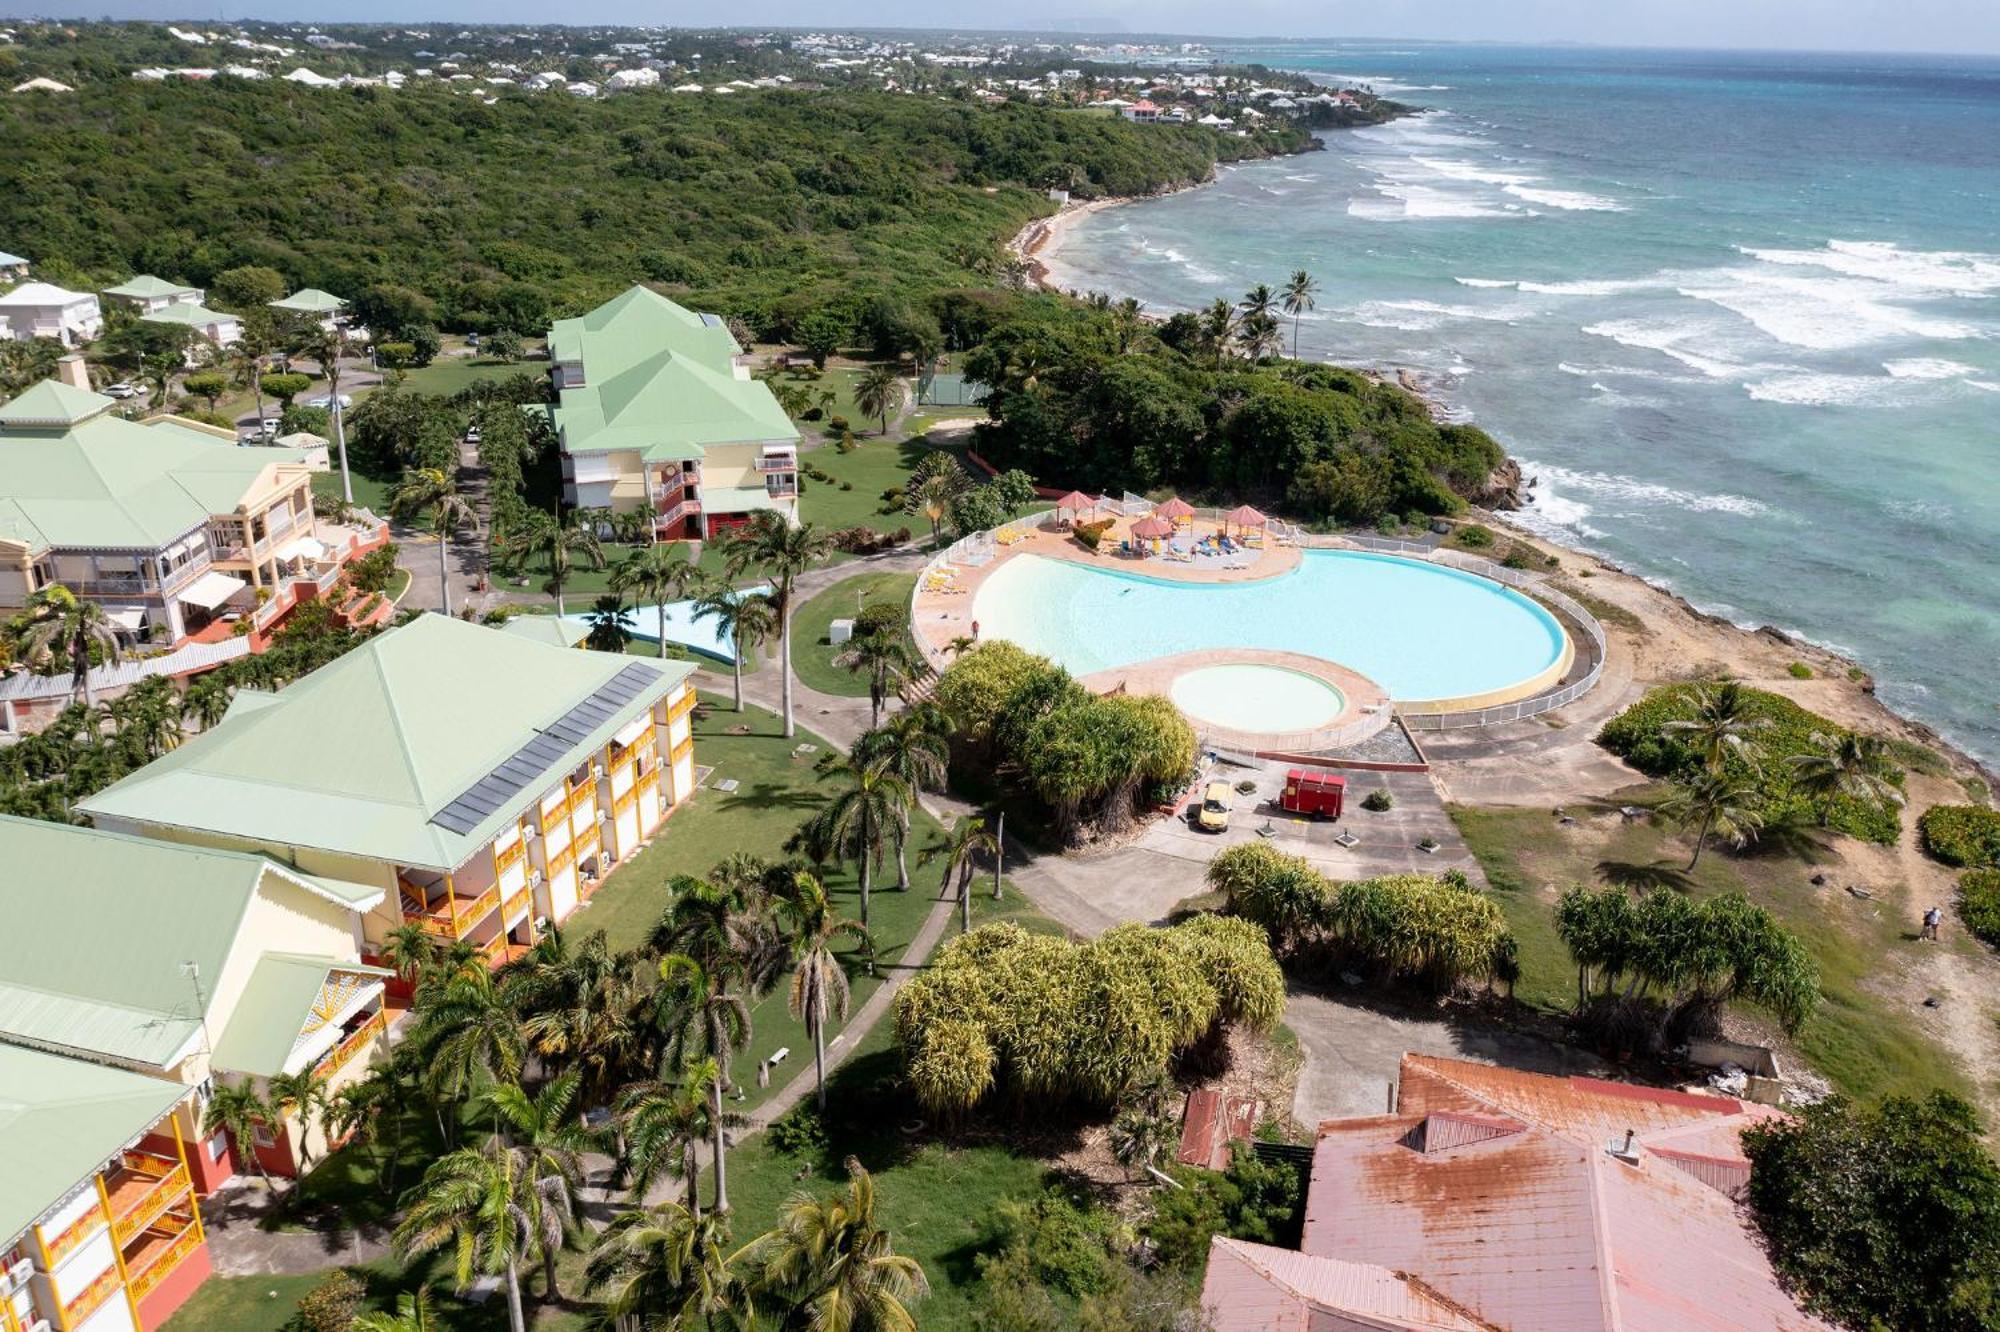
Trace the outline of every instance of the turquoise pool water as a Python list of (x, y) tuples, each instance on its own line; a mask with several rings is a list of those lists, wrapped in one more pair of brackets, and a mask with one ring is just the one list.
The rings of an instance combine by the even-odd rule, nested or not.
[(1268, 664), (1232, 663), (1193, 669), (1174, 678), (1169, 689), (1170, 699), (1181, 711), (1198, 720), (1239, 731), (1268, 732), (1317, 730), (1332, 723), (1345, 708), (1345, 698), (1337, 687), (1303, 672)]
[(1549, 611), (1511, 589), (1443, 566), (1362, 552), (1308, 551), (1294, 573), (1249, 583), (1192, 585), (1028, 555), (1013, 558), (989, 575), (975, 596), (972, 611), (982, 637), (1003, 637), (1055, 660), (1079, 676), (1197, 649), (1254, 648), (1296, 652), (1339, 663), (1373, 680), (1400, 702), (1462, 698), (1513, 686), (1541, 674), (1561, 658), (1565, 633)]

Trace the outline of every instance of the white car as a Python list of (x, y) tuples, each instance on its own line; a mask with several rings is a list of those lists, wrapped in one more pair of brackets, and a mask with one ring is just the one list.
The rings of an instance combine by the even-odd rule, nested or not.
[(464, 437), (465, 444), (478, 445), (481, 441), (481, 433), (478, 425), (474, 424), (468, 427)]
[(259, 437), (266, 440), (274, 438), (277, 434), (280, 422), (277, 417), (266, 417), (260, 419), (257, 431)]
[[(305, 401), (305, 406), (325, 410), (332, 408), (332, 395), (322, 394)], [(350, 395), (344, 393), (339, 395), (339, 404), (344, 411), (352, 406), (352, 400)]]
[(138, 391), (136, 387), (128, 382), (119, 382), (108, 386), (102, 390), (106, 396), (118, 399), (127, 399), (137, 396)]

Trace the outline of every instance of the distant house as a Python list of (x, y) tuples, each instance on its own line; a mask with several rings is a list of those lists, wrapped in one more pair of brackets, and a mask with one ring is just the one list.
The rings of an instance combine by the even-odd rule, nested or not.
[(66, 346), (76, 346), (96, 339), (103, 331), (102, 311), (96, 294), (70, 291), (44, 282), (30, 282), (0, 296), (0, 321), (4, 321), (7, 336), (15, 340), (43, 337), (56, 339)]
[(75, 90), (71, 86), (55, 80), (44, 77), (36, 77), (15, 85), (12, 90), (14, 93), (33, 92), (67, 93)]
[(660, 78), (658, 71), (647, 68), (622, 69), (608, 76), (605, 83), (606, 89), (615, 91), (659, 86)]
[[(216, 347), (228, 347), (242, 338), (241, 322), (232, 314), (210, 310), (200, 304), (172, 303), (140, 316), (141, 322), (158, 325), (185, 327)], [(188, 361), (191, 366), (199, 361), (199, 342), (189, 347)]]
[(1300, 1247), (1293, 1250), (1218, 1236), (1212, 1240), (1201, 1303), (1215, 1332), (1399, 1329), (1409, 1332), (1489, 1332), (1501, 1328), (1556, 1332), (1679, 1332), (1696, 1327), (1761, 1332), (1832, 1332), (1831, 1325), (1803, 1311), (1780, 1283), (1740, 1201), (1750, 1173), (1739, 1135), (1781, 1112), (1718, 1095), (1699, 1095), (1582, 1077), (1557, 1077), (1406, 1053), (1392, 1113), (1321, 1123), (1315, 1144)]
[(103, 295), (135, 310), (142, 315), (150, 314), (176, 304), (199, 306), (205, 297), (205, 292), (199, 288), (173, 283), (149, 274), (143, 274), (103, 291)]
[(1123, 116), (1130, 121), (1141, 123), (1153, 123), (1160, 118), (1161, 108), (1148, 99), (1143, 99), (1123, 109)]
[(323, 328), (331, 330), (348, 302), (316, 288), (304, 288), (285, 297), (268, 303), (270, 308), (316, 322)]
[(26, 278), (31, 265), (28, 259), (0, 250), (0, 280), (20, 280)]

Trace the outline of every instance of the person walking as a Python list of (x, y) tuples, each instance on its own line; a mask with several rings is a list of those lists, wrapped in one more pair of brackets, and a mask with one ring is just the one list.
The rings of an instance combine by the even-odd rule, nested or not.
[(1921, 938), (1930, 941), (1938, 941), (1942, 917), (1942, 912), (1940, 907), (1934, 904), (1924, 912)]

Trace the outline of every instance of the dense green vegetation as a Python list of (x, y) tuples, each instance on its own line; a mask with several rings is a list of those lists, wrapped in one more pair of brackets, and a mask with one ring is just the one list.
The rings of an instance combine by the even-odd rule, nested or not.
[(1984, 1146), (1980, 1119), (1971, 1104), (1941, 1091), (1920, 1099), (1896, 1096), (1863, 1110), (1835, 1098), (1746, 1130), (1743, 1144), (1752, 1164), (1748, 1200), (1779, 1272), (1795, 1285), (1809, 1309), (1858, 1332), (1892, 1328), (1916, 1332), (1987, 1332), (2000, 1326), (2000, 1171)]
[[(1693, 786), (1713, 776), (1717, 787), (1704, 796), (1729, 795), (1745, 837), (1730, 839), (1744, 843), (1755, 838), (1757, 828), (1784, 824), (1821, 825), (1869, 841), (1891, 845), (1899, 835), (1902, 772), (1870, 737), (1861, 737), (1777, 694), (1729, 683), (1657, 687), (1605, 724), (1597, 741), (1647, 775)], [(1697, 804), (1693, 821), (1727, 811)]]
[(208, 287), (226, 271), (253, 265), (357, 301), (357, 312), (378, 322), (540, 334), (553, 316), (579, 313), (642, 279), (785, 338), (811, 313), (830, 311), (844, 331), (881, 337), (913, 323), (936, 330), (930, 298), (996, 272), (999, 242), (1048, 206), (1040, 191), (1060, 182), (1082, 195), (1133, 193), (1202, 178), (1218, 160), (1307, 143), (1296, 129), (1240, 140), (1195, 127), (1144, 127), (1024, 105), (987, 106), (860, 91), (744, 93), (726, 98), (503, 96), (493, 105), (437, 88), (311, 90), (280, 82), (153, 83), (126, 79), (59, 97), (13, 97), (0, 104), (0, 132), (12, 146), (12, 186), (0, 200), (0, 231), (48, 277), (97, 287), (140, 271)]
[[(997, 466), (1023, 468), (1043, 483), (1100, 491), (1178, 489), (1212, 496), (1276, 502), (1310, 522), (1374, 523), (1383, 517), (1454, 512), (1483, 486), (1505, 455), (1485, 433), (1471, 426), (1438, 425), (1417, 397), (1354, 371), (1276, 358), (1268, 344), (1271, 314), (1241, 318), (1221, 300), (1207, 318), (1181, 313), (1157, 326), (1145, 324), (1135, 306), (1077, 305), (1048, 298), (1001, 316), (965, 362), (968, 375), (994, 387), (988, 406), (994, 423), (980, 432), (978, 447)], [(1263, 329), (1266, 336), (1245, 342), (1244, 329)]]
[(1977, 937), (1990, 944), (2000, 947), (2000, 869), (1982, 868), (1967, 871), (1959, 877), (1958, 886), (1959, 892), (1958, 911), (1967, 928)]
[(1957, 867), (2000, 867), (2000, 812), (1984, 805), (1937, 805), (1925, 810), (1917, 824), (1924, 851), (1943, 863)]

